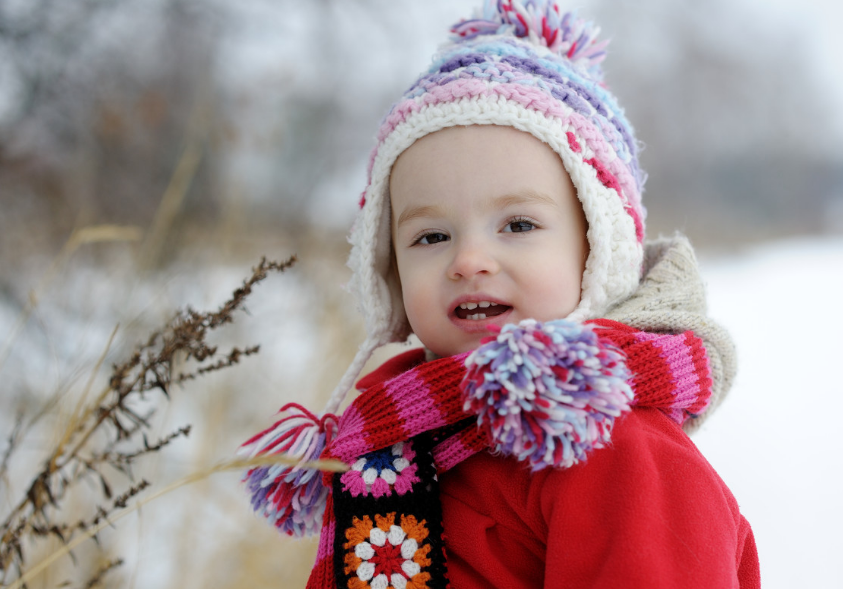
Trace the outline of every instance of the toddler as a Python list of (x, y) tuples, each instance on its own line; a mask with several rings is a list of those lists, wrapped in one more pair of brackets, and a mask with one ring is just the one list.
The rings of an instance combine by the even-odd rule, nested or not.
[[(500, 0), (486, 3), (480, 14), (453, 27), (454, 38), (384, 118), (370, 165), (370, 177), (351, 236), (352, 285), (366, 320), (367, 338), (321, 416), (295, 404), (282, 408), (283, 418), (245, 444), (246, 453), (283, 452), (302, 459), (337, 458), (350, 466), (341, 475), (280, 466), (255, 468), (246, 475), (254, 508), (289, 535), (320, 533), (318, 555), (307, 587), (354, 589), (597, 587), (760, 587), (754, 536), (730, 492), (687, 436), (722, 401), (734, 373), (734, 353), (728, 335), (708, 319), (693, 251), (682, 236), (645, 244), (638, 148), (628, 121), (600, 79), (605, 43), (596, 41), (596, 30), (547, 0)], [(339, 417), (339, 407), (374, 349), (413, 333), (425, 347), (394, 357), (356, 384), (361, 393)]]

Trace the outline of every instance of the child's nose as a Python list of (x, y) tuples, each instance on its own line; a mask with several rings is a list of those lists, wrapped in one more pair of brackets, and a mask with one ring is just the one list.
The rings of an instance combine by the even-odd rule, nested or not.
[(455, 249), (454, 257), (448, 269), (448, 277), (452, 279), (469, 278), (483, 274), (494, 275), (501, 269), (498, 261), (486, 244), (481, 241), (459, 243)]

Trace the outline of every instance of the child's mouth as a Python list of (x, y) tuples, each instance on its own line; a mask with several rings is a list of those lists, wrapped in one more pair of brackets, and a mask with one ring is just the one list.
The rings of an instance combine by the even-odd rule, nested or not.
[(512, 307), (487, 301), (479, 301), (477, 302), (468, 302), (462, 303), (455, 308), (455, 314), (459, 319), (480, 320), (500, 315), (504, 313)]

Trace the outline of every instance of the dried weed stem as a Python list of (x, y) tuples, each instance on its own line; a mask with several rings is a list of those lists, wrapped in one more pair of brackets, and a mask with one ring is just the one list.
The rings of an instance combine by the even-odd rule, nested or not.
[[(241, 308), (255, 285), (265, 279), (269, 272), (282, 272), (294, 264), (295, 256), (284, 262), (261, 260), (250, 276), (217, 311), (198, 312), (188, 308), (176, 314), (172, 320), (137, 347), (126, 361), (114, 365), (108, 383), (91, 403), (86, 402), (88, 389), (94, 384), (91, 378), (58, 443), (32, 481), (24, 496), (0, 526), (0, 579), (5, 585), (13, 576), (19, 579), (11, 586), (19, 587), (29, 578), (100, 530), (145, 503), (177, 487), (203, 478), (220, 469), (248, 466), (250, 462), (239, 461), (194, 474), (129, 508), (129, 501), (150, 485), (142, 480), (114, 499), (104, 468), (108, 467), (124, 474), (132, 481), (132, 465), (141, 456), (160, 451), (175, 439), (189, 434), (190, 426), (183, 427), (153, 443), (149, 442), (144, 431), (149, 428), (150, 413), (143, 414), (137, 407), (138, 402), (157, 390), (169, 399), (172, 386), (237, 364), (241, 358), (258, 352), (259, 346), (237, 348), (221, 353), (206, 341), (209, 333), (233, 321), (233, 313)], [(98, 506), (91, 517), (70, 523), (56, 523), (62, 500), (74, 484), (83, 477), (94, 477), (100, 481), (103, 499), (110, 501), (108, 507)], [(34, 539), (55, 535), (65, 546), (23, 575), (25, 559), (24, 539)], [(4, 468), (19, 439), (14, 431), (2, 462)], [(187, 372), (176, 372), (176, 366), (192, 360), (194, 368)]]

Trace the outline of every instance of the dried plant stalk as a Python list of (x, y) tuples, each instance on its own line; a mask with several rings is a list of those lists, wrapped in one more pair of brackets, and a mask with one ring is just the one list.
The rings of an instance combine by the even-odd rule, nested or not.
[[(124, 473), (132, 481), (131, 465), (142, 456), (160, 451), (175, 439), (189, 434), (190, 426), (183, 427), (152, 443), (146, 437), (150, 414), (142, 414), (136, 407), (138, 401), (157, 391), (169, 398), (173, 385), (235, 365), (244, 357), (257, 353), (260, 346), (231, 349), (223, 353), (206, 341), (210, 332), (233, 321), (233, 313), (241, 308), (255, 285), (265, 279), (270, 272), (282, 272), (295, 263), (295, 256), (283, 262), (261, 260), (250, 276), (217, 311), (198, 312), (188, 308), (180, 312), (160, 330), (155, 332), (143, 343), (138, 345), (127, 360), (113, 366), (108, 383), (91, 403), (80, 403), (73, 412), (59, 441), (33, 479), (24, 496), (0, 525), (0, 580), (5, 586), (15, 577), (15, 586), (21, 586), (36, 570), (23, 574), (25, 558), (24, 540), (55, 536), (65, 545), (49, 563), (143, 503), (132, 500), (150, 485), (147, 481), (137, 482), (115, 498), (103, 467), (109, 467)], [(84, 477), (99, 479), (104, 500), (89, 517), (68, 523), (57, 522), (63, 499), (74, 484)], [(177, 486), (198, 480), (219, 469), (233, 467), (225, 465), (187, 478)], [(175, 373), (176, 366), (188, 361), (193, 370)], [(15, 447), (10, 447), (3, 458), (4, 465)], [(338, 468), (338, 465), (319, 464), (317, 468)], [(241, 467), (247, 464), (239, 461), (231, 464)], [(40, 570), (49, 565), (42, 562), (36, 569)], [(166, 489), (149, 498), (160, 496)], [(18, 439), (14, 432), (10, 440)]]

